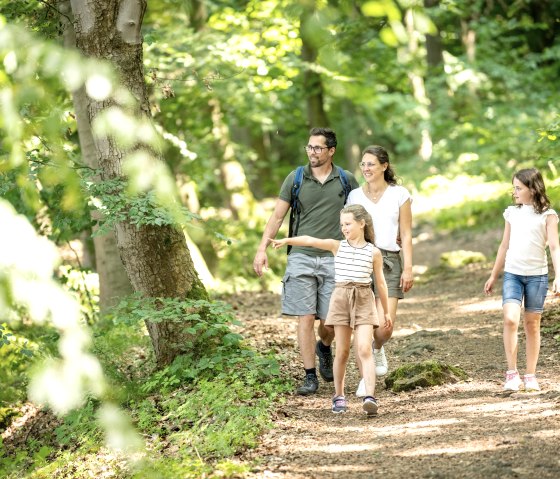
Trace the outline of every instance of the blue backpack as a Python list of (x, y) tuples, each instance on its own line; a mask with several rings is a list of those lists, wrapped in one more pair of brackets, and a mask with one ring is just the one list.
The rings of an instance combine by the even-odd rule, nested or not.
[[(289, 237), (296, 236), (298, 232), (301, 209), (301, 204), (299, 200), (299, 194), (303, 181), (304, 166), (299, 166), (296, 170), (293, 184), (291, 192), (291, 198), (290, 205), (291, 209), (289, 227)], [(344, 195), (344, 203), (345, 203), (352, 188), (343, 169), (333, 164), (333, 165), (338, 171), (340, 180), (342, 187), (342, 191), (339, 196)], [(288, 246), (287, 253), (291, 251), (291, 246)]]

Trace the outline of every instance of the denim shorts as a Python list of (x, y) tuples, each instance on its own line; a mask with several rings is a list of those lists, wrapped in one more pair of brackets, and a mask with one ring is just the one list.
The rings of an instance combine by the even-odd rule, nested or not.
[(503, 298), (502, 305), (509, 303), (515, 303), (521, 305), (524, 301), (524, 307), (526, 312), (542, 313), (548, 288), (548, 274), (525, 276), (504, 272), (503, 280), (502, 297)]
[(335, 286), (334, 256), (315, 257), (301, 253), (291, 253), (288, 258), (285, 274), (282, 280), (283, 285), (282, 292), (282, 314), (296, 316), (314, 314), (317, 319), (323, 320), (327, 318), (330, 299)]

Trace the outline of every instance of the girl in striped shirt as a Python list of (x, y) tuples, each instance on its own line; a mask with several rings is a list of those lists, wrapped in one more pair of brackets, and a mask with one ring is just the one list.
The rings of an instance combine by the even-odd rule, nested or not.
[[(345, 207), (340, 214), (341, 229), (345, 239), (341, 241), (332, 239), (320, 239), (309, 236), (302, 236), (271, 240), (273, 247), (277, 249), (285, 245), (302, 246), (310, 246), (333, 252), (335, 256), (335, 278), (336, 286), (331, 297), (327, 319), (325, 325), (335, 328), (336, 354), (334, 362), (334, 375), (335, 395), (332, 401), (332, 412), (337, 413), (347, 412), (347, 403), (344, 392), (344, 384), (352, 334), (354, 332), (353, 344), (356, 354), (362, 362), (366, 391), (362, 406), (364, 412), (368, 415), (376, 415), (378, 407), (377, 402), (374, 396), (375, 386), (375, 367), (371, 345), (372, 330), (380, 326), (376, 311), (374, 294), (370, 287), (372, 272), (378, 289), (384, 311), (389, 311), (387, 286), (383, 274), (383, 260), (380, 250), (374, 246), (374, 235), (372, 219), (363, 206), (355, 204)], [(392, 320), (389, 313), (385, 313), (384, 326), (390, 327)]]

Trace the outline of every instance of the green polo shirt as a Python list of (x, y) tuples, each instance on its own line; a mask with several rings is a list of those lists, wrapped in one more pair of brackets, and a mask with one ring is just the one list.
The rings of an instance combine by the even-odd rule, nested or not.
[[(312, 176), (309, 164), (304, 167), (302, 184), (298, 195), (301, 205), (301, 212), (297, 236), (307, 235), (323, 239), (343, 239), (340, 226), (340, 211), (344, 206), (345, 200), (342, 186), (337, 168), (333, 164), (333, 169), (323, 184)], [(291, 202), (291, 194), (295, 176), (295, 169), (287, 176), (282, 185), (279, 196), (280, 199), (289, 203)], [(312, 256), (332, 256), (331, 252), (310, 247), (293, 246), (290, 253), (302, 253)], [(353, 189), (358, 188), (358, 183), (353, 174), (345, 170), (348, 181)]]

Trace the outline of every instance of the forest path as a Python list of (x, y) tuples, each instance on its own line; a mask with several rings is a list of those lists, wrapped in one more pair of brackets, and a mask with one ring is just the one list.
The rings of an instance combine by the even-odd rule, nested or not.
[[(383, 378), (377, 380), (378, 416), (369, 419), (361, 412), (361, 400), (353, 396), (359, 379), (352, 361), (348, 368), (346, 397), (350, 400), (347, 414), (334, 415), (329, 408), (334, 390), (332, 383), (321, 382), (318, 394), (311, 397), (290, 396), (280, 405), (273, 419), (275, 427), (263, 436), (258, 447), (246, 453), (241, 459), (256, 461), (258, 465), (248, 478), (320, 479), (404, 478), (560, 478), (560, 458), (558, 451), (560, 432), (560, 354), (553, 334), (544, 334), (537, 375), (543, 390), (539, 393), (503, 393), (502, 386), (505, 364), (501, 333), (502, 328), (500, 284), (495, 295), (488, 297), (481, 293), (492, 264), (476, 264), (454, 271), (438, 269), (420, 276), (410, 294), (401, 302), (394, 336), (386, 346), (390, 370), (404, 363), (435, 359), (460, 367), (468, 373), (469, 381), (396, 394), (384, 388)], [(265, 293), (237, 296), (238, 317), (244, 322), (243, 333), (258, 345), (271, 347), (285, 356), (286, 366), (298, 384), (302, 377), (301, 362), (296, 349), (296, 319), (280, 316), (279, 296)], [(459, 249), (480, 251), (493, 259), (501, 232), (497, 231), (473, 238), (467, 236), (431, 238), (427, 235), (418, 235), (427, 240), (415, 245), (415, 265), (436, 266), (441, 252)], [(560, 304), (556, 298), (548, 298), (542, 328), (560, 321)], [(519, 372), (524, 372), (524, 335), (520, 334)]]

